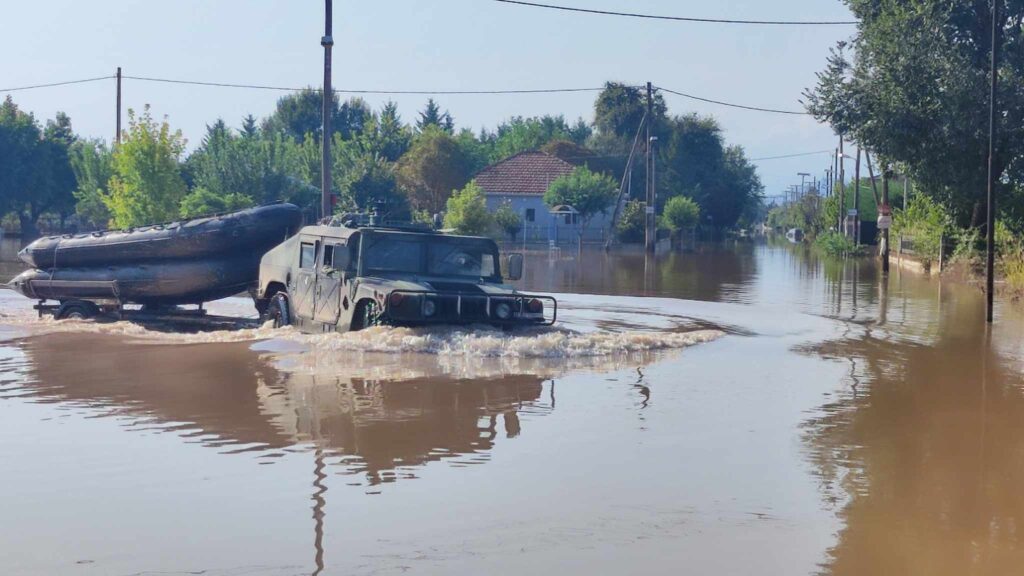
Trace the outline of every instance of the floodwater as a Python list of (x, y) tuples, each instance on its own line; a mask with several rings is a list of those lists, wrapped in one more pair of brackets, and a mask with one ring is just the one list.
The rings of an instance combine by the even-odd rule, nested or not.
[[(1019, 305), (1000, 301), (995, 326), (987, 331), (980, 291), (894, 271), (884, 280), (871, 261), (828, 262), (789, 244), (734, 243), (646, 260), (639, 254), (586, 253), (581, 265), (570, 255), (529, 254), (523, 288), (558, 293), (560, 329), (508, 335), (499, 331), (375, 329), (351, 335), (308, 336), (267, 328), (190, 335), (123, 325), (35, 320), (27, 300), (0, 290), (0, 563), (4, 574), (501, 574), (520, 573), (1004, 575), (1024, 571), (1024, 376), (1024, 318)], [(13, 276), (16, 246), (6, 240), (0, 248), (0, 275)], [(223, 313), (249, 314), (246, 302), (232, 299), (215, 305)]]

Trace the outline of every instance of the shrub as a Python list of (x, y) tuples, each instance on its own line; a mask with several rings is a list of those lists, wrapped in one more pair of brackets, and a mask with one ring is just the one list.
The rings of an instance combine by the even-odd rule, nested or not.
[(817, 236), (814, 242), (814, 246), (829, 256), (840, 257), (854, 256), (863, 254), (863, 247), (857, 245), (854, 240), (836, 231), (827, 231)]
[(940, 254), (942, 238), (950, 227), (950, 219), (944, 207), (925, 195), (920, 194), (911, 199), (906, 210), (896, 210), (893, 216), (892, 232), (897, 238), (901, 235), (913, 238), (915, 255), (926, 265), (937, 262)]
[(447, 212), (444, 218), (444, 227), (454, 229), (458, 234), (479, 235), (487, 233), (494, 224), (493, 216), (488, 210), (483, 192), (474, 182), (470, 182), (462, 190), (454, 192), (447, 202)]

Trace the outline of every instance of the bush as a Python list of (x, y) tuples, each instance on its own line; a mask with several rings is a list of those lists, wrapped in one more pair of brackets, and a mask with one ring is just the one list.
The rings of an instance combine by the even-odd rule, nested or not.
[(444, 218), (444, 227), (454, 229), (458, 234), (475, 235), (484, 235), (492, 228), (494, 221), (492, 214), (488, 211), (484, 194), (475, 182), (470, 182), (462, 190), (454, 192), (452, 196), (447, 200), (447, 212)]
[(626, 243), (636, 243), (643, 242), (645, 237), (644, 206), (646, 204), (637, 200), (633, 200), (626, 203), (621, 214), (616, 223), (616, 233), (620, 241)]
[(829, 256), (840, 257), (854, 256), (863, 254), (863, 247), (857, 245), (854, 240), (836, 231), (827, 231), (817, 236), (814, 242), (814, 246)]
[(696, 202), (689, 198), (684, 196), (677, 196), (668, 200), (664, 208), (662, 216), (662, 226), (675, 233), (687, 228), (695, 226), (699, 221), (700, 213), (700, 209)]
[(939, 204), (927, 196), (920, 194), (911, 199), (906, 210), (895, 210), (893, 217), (892, 232), (897, 238), (901, 235), (913, 238), (914, 250), (916, 256), (926, 265), (937, 262), (940, 255), (942, 238), (946, 232), (950, 229), (951, 221), (945, 209)]

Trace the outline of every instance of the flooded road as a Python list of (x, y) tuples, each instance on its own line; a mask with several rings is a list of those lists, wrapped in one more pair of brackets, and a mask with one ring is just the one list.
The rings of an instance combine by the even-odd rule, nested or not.
[[(6, 574), (458, 574), (465, 573), (826, 574), (1013, 574), (1024, 564), (1018, 526), (1024, 522), (1024, 318), (1018, 306), (1000, 302), (996, 326), (987, 333), (981, 292), (894, 271), (884, 283), (871, 261), (825, 262), (798, 246), (740, 243), (645, 261), (642, 255), (590, 253), (583, 260), (529, 255), (523, 287), (560, 294), (560, 330), (510, 335), (497, 331), (375, 329), (354, 335), (309, 336), (265, 329), (198, 334), (159, 333), (132, 326), (34, 320), (28, 300), (0, 290), (0, 562)], [(243, 300), (218, 303), (224, 312), (249, 312)], [(17, 265), (2, 262), (11, 251), (4, 241), (0, 272), (12, 275)]]

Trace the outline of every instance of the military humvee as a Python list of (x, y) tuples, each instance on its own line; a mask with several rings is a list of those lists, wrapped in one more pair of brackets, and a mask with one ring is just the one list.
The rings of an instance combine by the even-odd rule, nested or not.
[[(557, 317), (557, 302), (552, 297), (524, 294), (503, 283), (498, 248), (493, 240), (481, 237), (458, 236), (410, 226), (361, 226), (352, 224), (307, 226), (263, 256), (254, 300), (263, 320), (273, 320), (275, 326), (293, 325), (305, 332), (349, 331), (376, 325), (489, 324), (503, 327), (552, 325)], [(520, 253), (508, 257), (509, 280), (517, 280), (522, 276), (523, 261)]]

